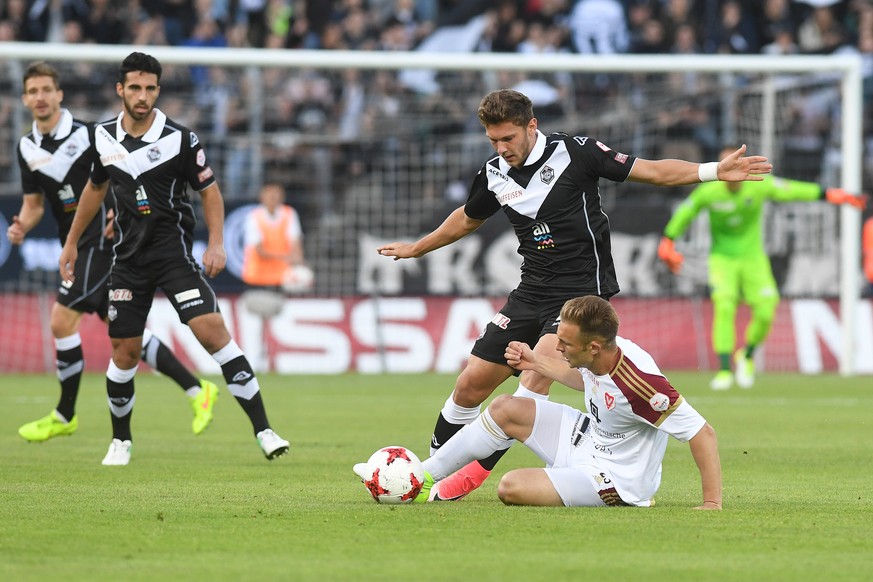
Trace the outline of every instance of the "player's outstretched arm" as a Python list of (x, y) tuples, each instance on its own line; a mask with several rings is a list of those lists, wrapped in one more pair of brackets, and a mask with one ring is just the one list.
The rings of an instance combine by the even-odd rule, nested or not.
[(689, 442), (691, 452), (700, 472), (703, 497), (703, 503), (694, 509), (705, 510), (722, 510), (722, 480), (720, 460), (715, 431), (711, 425), (706, 423)]
[(12, 223), (7, 230), (7, 238), (12, 244), (17, 245), (22, 244), (26, 236), (40, 221), (44, 214), (44, 196), (39, 193), (34, 193), (25, 195), (18, 215), (13, 216)]
[(513, 341), (506, 346), (505, 355), (507, 363), (512, 367), (522, 371), (531, 370), (578, 391), (584, 391), (584, 383), (581, 375), (578, 371), (570, 366), (566, 360), (555, 357), (549, 357), (536, 354), (525, 342)]
[(88, 224), (93, 220), (102, 204), (109, 186), (109, 180), (97, 186), (89, 179), (82, 192), (72, 223), (59, 259), (60, 274), (63, 280), (72, 282), (77, 254), (77, 245)]
[(744, 156), (747, 147), (743, 145), (721, 161), (701, 164), (676, 159), (654, 160), (637, 159), (629, 175), (627, 180), (663, 186), (677, 186), (717, 180), (734, 182), (743, 181), (763, 181), (763, 175), (768, 174), (772, 171), (772, 165), (765, 156)]
[(224, 205), (223, 198), (217, 183), (213, 182), (212, 184), (200, 192), (201, 196), (205, 223), (207, 227), (208, 235), (207, 247), (203, 255), (202, 260), (205, 274), (210, 278), (219, 274), (224, 268), (226, 264), (226, 252), (223, 245), (224, 219)]
[(377, 251), (380, 255), (392, 257), (396, 260), (407, 258), (418, 258), (432, 251), (452, 243), (471, 233), (484, 223), (484, 220), (473, 219), (466, 215), (463, 205), (453, 211), (439, 227), (414, 243), (394, 242), (378, 247)]

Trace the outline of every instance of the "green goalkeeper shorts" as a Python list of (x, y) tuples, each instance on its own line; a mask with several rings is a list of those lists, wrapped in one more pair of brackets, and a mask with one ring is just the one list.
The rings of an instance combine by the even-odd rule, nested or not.
[(771, 302), (778, 301), (779, 294), (768, 257), (763, 253), (740, 258), (714, 254), (709, 255), (709, 281), (711, 297), (714, 302), (724, 301), (737, 303), (741, 298), (747, 305), (754, 305), (763, 302)]

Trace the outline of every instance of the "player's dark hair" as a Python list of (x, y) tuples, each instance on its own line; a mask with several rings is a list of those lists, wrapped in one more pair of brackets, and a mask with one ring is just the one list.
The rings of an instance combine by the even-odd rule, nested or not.
[(521, 127), (526, 127), (534, 116), (532, 102), (526, 95), (515, 90), (501, 89), (490, 93), (483, 98), (478, 108), (477, 113), (480, 123), (484, 126), (496, 125), (509, 122)]
[(55, 88), (61, 89), (59, 72), (51, 65), (43, 61), (37, 61), (28, 65), (23, 75), (22, 83), (22, 87), (24, 87), (28, 79), (36, 77), (48, 77), (52, 78)]
[(568, 300), (561, 309), (560, 320), (578, 326), (583, 336), (600, 339), (606, 344), (614, 343), (617, 334), (619, 323), (619, 319), (615, 310), (609, 302), (597, 296), (584, 296)]
[(159, 84), (162, 72), (162, 68), (158, 60), (150, 55), (139, 52), (133, 52), (124, 59), (119, 69), (118, 82), (124, 85), (127, 73), (138, 71), (155, 74)]

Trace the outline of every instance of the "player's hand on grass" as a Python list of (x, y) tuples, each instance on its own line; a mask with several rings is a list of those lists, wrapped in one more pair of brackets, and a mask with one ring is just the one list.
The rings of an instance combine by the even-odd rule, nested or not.
[(15, 215), (12, 220), (12, 224), (7, 228), (7, 238), (13, 245), (21, 245), (25, 237), (25, 232), (23, 227), (20, 222), (19, 216)]
[(226, 264), (226, 253), (223, 245), (208, 245), (202, 257), (202, 262), (205, 274), (211, 278), (219, 274), (224, 268)]
[(417, 258), (417, 255), (413, 252), (413, 243), (393, 242), (377, 248), (378, 255), (393, 257), (394, 261), (405, 258)]
[(678, 274), (681, 268), (684, 258), (682, 254), (675, 250), (675, 245), (673, 240), (667, 237), (663, 237), (660, 242), (658, 249), (658, 256), (667, 266), (670, 271), (675, 274)]
[(74, 281), (74, 270), (78, 252), (76, 246), (72, 244), (66, 244), (62, 250), (59, 259), (59, 269), (61, 278), (65, 281), (70, 282)]
[(742, 155), (746, 152), (746, 146), (744, 143), (742, 146), (719, 162), (717, 175), (719, 180), (732, 182), (745, 181), (759, 181), (763, 180), (763, 174), (769, 174), (772, 170), (772, 165), (765, 156), (746, 156)]
[(828, 202), (835, 205), (848, 204), (860, 210), (864, 210), (868, 198), (867, 194), (863, 194), (857, 195), (849, 192), (841, 188), (827, 188), (825, 191), (825, 197)]

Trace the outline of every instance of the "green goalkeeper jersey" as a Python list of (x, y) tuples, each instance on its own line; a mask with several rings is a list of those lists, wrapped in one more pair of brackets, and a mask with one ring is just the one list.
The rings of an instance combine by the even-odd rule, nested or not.
[(762, 233), (762, 218), (765, 201), (772, 200), (777, 202), (800, 201), (812, 201), (822, 198), (823, 188), (817, 183), (792, 180), (767, 176), (761, 181), (750, 181), (742, 182), (739, 189), (733, 192), (728, 189), (727, 183), (718, 181), (704, 183), (696, 187), (676, 210), (665, 228), (664, 235), (673, 240), (682, 235), (701, 210), (707, 210), (709, 215), (711, 242), (711, 253), (735, 257), (747, 256), (764, 252)]

